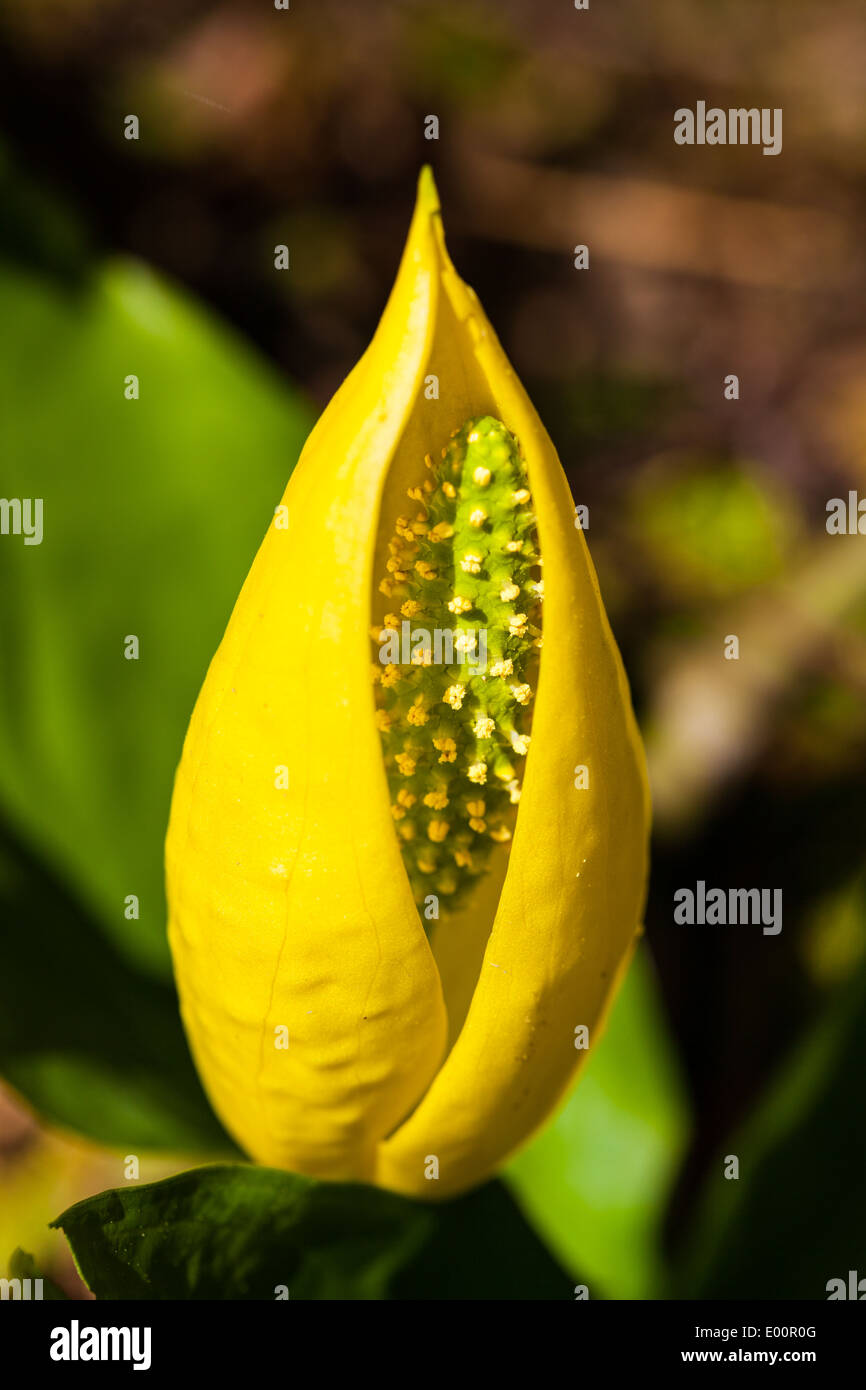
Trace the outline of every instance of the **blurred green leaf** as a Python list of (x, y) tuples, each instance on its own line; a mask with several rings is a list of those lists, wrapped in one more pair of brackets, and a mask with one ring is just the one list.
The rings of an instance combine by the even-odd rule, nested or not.
[(458, 1199), (430, 1207), (434, 1222), (430, 1237), (416, 1256), (398, 1274), (391, 1293), (395, 1299), (424, 1301), (573, 1300), (575, 1280), (560, 1265), (534, 1231), (504, 1183), (496, 1180)]
[[(733, 1137), (712, 1168), (702, 1206), (682, 1262), (677, 1297), (717, 1299), (827, 1299), (827, 1281), (846, 1277), (852, 1268), (866, 1277), (866, 1108), (863, 1104), (861, 1079), (866, 1045), (866, 971), (864, 967), (830, 1006), (826, 1017), (810, 1034), (743, 1132)], [(724, 1178), (725, 1156), (739, 1157), (739, 1179)]]
[(650, 555), (660, 579), (675, 592), (692, 603), (703, 596), (720, 597), (736, 594), (779, 575), (796, 522), (789, 501), (743, 463), (674, 457), (657, 459), (632, 492), (629, 504), (635, 543)]
[(487, 10), (482, 14), (467, 6), (464, 10), (454, 7), (447, 10), (428, 8), (418, 14), (407, 8), (404, 15), (408, 25), (403, 59), (409, 71), (413, 90), (436, 95), (461, 107), (478, 104), (501, 87), (521, 64), (520, 48), (501, 13)]
[(8, 1275), (10, 1279), (27, 1279), (34, 1281), (38, 1279), (42, 1280), (41, 1301), (68, 1301), (68, 1297), (61, 1288), (37, 1269), (34, 1257), (20, 1248), (14, 1250), (9, 1260)]
[(219, 1125), (205, 1097), (188, 1052), (173, 984), (144, 977), (103, 937), (72, 897), (54, 882), (46, 869), (0, 832), (0, 917), (7, 924), (0, 975), (0, 1074), (35, 1106), (42, 1117), (124, 1152), (148, 1149), (233, 1156), (238, 1152)]
[[(4, 676), (0, 693), (0, 807), (19, 835), (67, 879), (85, 909), (97, 918), (120, 954), (157, 974), (169, 974), (164, 917), (162, 846), (172, 780), (192, 704), (241, 584), (311, 423), (307, 408), (236, 338), (149, 270), (136, 263), (115, 262), (93, 273), (83, 286), (66, 289), (16, 268), (0, 267), (0, 315), (7, 327), (0, 350), (0, 396), (4, 497), (44, 498), (43, 543), (25, 546), (23, 536), (4, 536), (0, 545), (0, 644)], [(124, 639), (132, 633), (140, 640), (140, 660), (124, 659)], [(139, 376), (140, 400), (126, 400), (123, 383), (130, 373)], [(132, 893), (140, 900), (140, 919), (127, 920), (123, 904)]]
[(798, 943), (802, 960), (811, 977), (822, 986), (839, 985), (852, 976), (866, 956), (866, 871), (861, 870), (854, 878), (822, 896), (807, 920), (804, 931)]
[(291, 1299), (469, 1298), (570, 1297), (569, 1281), (543, 1251), (498, 1183), (445, 1206), (421, 1203), (361, 1184), (320, 1183), (278, 1170), (237, 1165), (200, 1168), (152, 1185), (112, 1190), (76, 1204), (53, 1223), (66, 1233), (85, 1281), (98, 1298), (145, 1299), (274, 1299), (278, 1288), (285, 1285)]
[(67, 280), (77, 279), (88, 260), (90, 252), (89, 237), (82, 221), (62, 198), (57, 196), (37, 177), (17, 163), (0, 132), (0, 198), (3, 208), (3, 217), (0, 221), (0, 257), (54, 274)]
[(531, 397), (543, 420), (556, 420), (569, 446), (569, 454), (585, 458), (590, 469), (594, 466), (599, 446), (609, 449), (615, 448), (618, 443), (642, 435), (658, 434), (677, 401), (677, 388), (668, 380), (619, 368), (616, 372), (572, 368), (562, 378), (540, 375), (531, 381)]
[(665, 1276), (659, 1250), (660, 1226), (668, 1196), (687, 1140), (686, 1103), (648, 958), (639, 950), (620, 991), (605, 1034), (589, 1058), (578, 1083), (561, 1112), (510, 1165), (506, 1176), (525, 1212), (557, 1257), (576, 1274), (582, 1271), (592, 1297), (635, 1299), (658, 1297)]

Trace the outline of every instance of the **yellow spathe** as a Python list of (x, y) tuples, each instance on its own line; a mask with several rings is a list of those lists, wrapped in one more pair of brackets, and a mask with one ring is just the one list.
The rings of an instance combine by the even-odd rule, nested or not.
[[(176, 782), (166, 849), (171, 941), (184, 1021), (198, 1068), (216, 1110), (239, 1144), (257, 1161), (324, 1178), (361, 1179), (429, 1199), (452, 1195), (488, 1177), (546, 1118), (587, 1054), (574, 1048), (575, 1027), (588, 1025), (592, 1043), (637, 936), (645, 889), (649, 803), (641, 748), (624, 675), (565, 479), (552, 445), (471, 290), (458, 278), (446, 252), (433, 176), (425, 169), (399, 275), (372, 344), (317, 422), (284, 495), (289, 527), (271, 526), (250, 571), (193, 713)], [(544, 644), (522, 798), (510, 854), (501, 846), (474, 899), (450, 918), (444, 910), (430, 947), (416, 912), (394, 828), (374, 711), (369, 635), (374, 576), (380, 573), (387, 535), (426, 454), (464, 421), (486, 412), (503, 421), (523, 446), (545, 567)], [(589, 787), (574, 788), (577, 765), (589, 768)], [(424, 386), (431, 374), (438, 378), (438, 400)]]

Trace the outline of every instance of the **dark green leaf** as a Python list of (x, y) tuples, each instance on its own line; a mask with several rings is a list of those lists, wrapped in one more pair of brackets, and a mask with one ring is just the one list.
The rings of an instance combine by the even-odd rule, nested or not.
[(277, 1170), (238, 1165), (200, 1168), (155, 1184), (111, 1190), (77, 1204), (53, 1223), (65, 1230), (84, 1280), (99, 1298), (148, 1299), (276, 1299), (283, 1288), (291, 1299), (378, 1299), (425, 1300), (572, 1299), (574, 1282), (551, 1259), (502, 1185), (496, 1182), (457, 1200), (441, 1204), (423, 1203), (361, 1184), (321, 1183)]
[(862, 970), (800, 1050), (746, 1129), (726, 1146), (727, 1155), (739, 1157), (739, 1179), (724, 1177), (725, 1155), (718, 1155), (680, 1280), (679, 1296), (709, 1299), (826, 1299), (828, 1280), (847, 1277), (849, 1269), (866, 1278), (866, 1118), (861, 1081), (866, 1045), (866, 968)]
[(200, 1168), (154, 1184), (112, 1190), (74, 1205), (54, 1223), (66, 1232), (83, 1278), (98, 1298), (164, 1299), (274, 1300), (285, 1287), (291, 1299), (364, 1300), (383, 1298), (394, 1271), (416, 1252), (432, 1227), (431, 1209), (374, 1188), (355, 1184), (323, 1184), (278, 1170), (237, 1165)]
[(566, 1273), (535, 1234), (508, 1189), (498, 1180), (455, 1200), (430, 1208), (435, 1222), (430, 1239), (396, 1279), (391, 1296), (398, 1299), (424, 1301), (573, 1300), (575, 1280)]
[(0, 975), (0, 1073), (50, 1120), (109, 1145), (137, 1151), (150, 1148), (232, 1155), (235, 1151), (210, 1109), (191, 1061), (180, 1022), (173, 986), (144, 977), (97, 931), (75, 901), (24, 850), (0, 831), (0, 918), (7, 924)]

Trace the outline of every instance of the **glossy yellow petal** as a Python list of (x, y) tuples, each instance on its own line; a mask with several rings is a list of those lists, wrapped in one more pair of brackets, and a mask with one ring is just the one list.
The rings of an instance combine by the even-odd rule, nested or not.
[[(505, 879), (466, 1020), (444, 1065), (413, 1115), (379, 1148), (375, 1176), (380, 1184), (424, 1197), (447, 1197), (485, 1178), (538, 1127), (564, 1092), (586, 1052), (575, 1048), (575, 1030), (584, 1024), (595, 1044), (616, 984), (629, 959), (640, 923), (645, 891), (649, 803), (643, 756), (620, 658), (608, 624), (582, 531), (576, 529), (570, 492), (552, 445), (473, 294), (456, 275), (445, 251), (438, 214), (430, 208), (444, 289), (431, 359), (448, 362), (449, 377), (464, 385), (463, 417), (488, 412), (501, 419), (522, 443), (533, 496), (545, 577), (544, 644), (523, 793)], [(575, 788), (576, 768), (588, 770), (588, 787)], [(453, 963), (454, 940), (436, 948)], [(454, 996), (467, 990), (466, 977), (451, 985)], [(429, 1180), (431, 1157), (438, 1159), (438, 1179)], [(446, 919), (436, 934), (450, 931)]]
[(439, 977), (414, 905), (393, 828), (370, 683), (369, 610), (374, 551), (383, 485), (420, 393), (437, 317), (440, 277), (428, 182), (414, 219), (398, 278), (372, 345), (318, 421), (286, 490), (287, 530), (279, 513), (257, 554), (195, 708), (176, 781), (167, 845), (169, 930), (184, 1019), (196, 1063), (217, 1112), (244, 1150), (261, 1162), (331, 1178), (371, 1177), (376, 1144), (413, 1107), (434, 1074), (445, 1046), (446, 1018)]

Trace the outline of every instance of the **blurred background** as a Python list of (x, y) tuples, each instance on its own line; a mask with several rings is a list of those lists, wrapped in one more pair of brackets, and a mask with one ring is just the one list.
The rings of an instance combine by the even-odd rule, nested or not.
[[(0, 493), (46, 499), (43, 546), (0, 538), (0, 900), (4, 917), (0, 1005), (0, 1261), (23, 1244), (71, 1291), (76, 1276), (48, 1222), (76, 1198), (122, 1182), (126, 1153), (142, 1154), (142, 1179), (173, 1172), (224, 1142), (202, 1103), (178, 1028), (165, 944), (160, 858), (171, 780), (193, 699), (241, 581), (310, 424), (368, 344), (397, 268), (421, 163), (434, 164), (452, 258), (478, 294), (557, 447), (577, 502), (589, 507), (588, 539), (646, 739), (655, 803), (655, 843), (645, 950), (598, 1059), (556, 1123), (507, 1178), (520, 1208), (563, 1263), (606, 1296), (823, 1297), (826, 1280), (866, 1266), (866, 1142), (862, 1082), (866, 1018), (866, 540), (826, 534), (826, 502), (866, 486), (866, 93), (866, 13), (858, 0), (628, 0), (578, 13), (566, 0), (380, 4), (166, 0), (130, 7), (113, 0), (4, 0), (0, 94)], [(671, 895), (701, 878), (710, 886), (782, 888), (784, 930), (674, 926)], [(696, 104), (783, 108), (784, 151), (674, 145), (673, 111)], [(723, 1178), (724, 1155), (740, 1156), (740, 1180)], [(290, 247), (290, 270), (274, 270), (275, 245)], [(124, 660), (126, 635), (140, 637), (140, 660)], [(140, 377), (140, 400), (123, 398), (128, 373)], [(574, 269), (574, 246), (587, 244), (590, 269)], [(739, 636), (739, 661), (723, 659), (727, 635)], [(728, 373), (740, 377), (740, 400), (724, 398)], [(423, 138), (428, 115), (439, 117), (439, 140)]]

